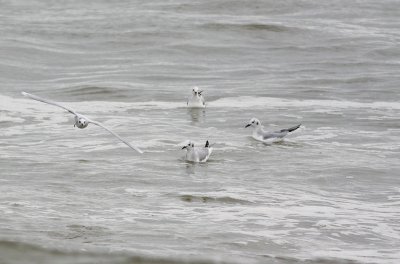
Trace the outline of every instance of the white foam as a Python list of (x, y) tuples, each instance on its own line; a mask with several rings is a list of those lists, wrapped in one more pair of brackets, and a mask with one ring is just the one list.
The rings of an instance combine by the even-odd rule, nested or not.
[(321, 140), (334, 138), (338, 136), (337, 134), (331, 133), (328, 132), (328, 133), (316, 135), (301, 135), (296, 137), (296, 139), (300, 140), (311, 141), (317, 141)]
[(384, 102), (380, 101), (374, 102), (359, 102), (343, 100), (304, 100), (288, 99), (269, 97), (260, 97), (244, 96), (242, 97), (230, 97), (219, 99), (215, 101), (209, 103), (209, 107), (220, 107), (243, 108), (265, 107), (266, 108), (291, 108), (295, 107), (308, 108), (319, 108), (326, 109), (324, 108), (345, 109), (363, 109), (367, 108), (374, 109), (387, 109), (400, 110), (400, 102)]
[[(317, 111), (325, 111), (322, 109), (383, 109), (400, 110), (400, 102), (386, 102), (382, 101), (372, 102), (361, 102), (341, 100), (302, 100), (267, 97), (242, 96), (240, 97), (228, 97), (209, 102), (208, 108), (293, 108), (320, 109)], [(119, 111), (122, 109), (170, 109), (185, 108), (185, 101), (176, 102), (158, 101), (136, 102), (114, 102), (92, 101), (86, 102), (59, 102), (77, 109), (81, 112), (93, 111), (94, 108), (98, 111), (104, 110), (111, 111)], [(43, 104), (34, 104), (29, 99), (23, 98), (14, 98), (0, 94), (0, 102), (3, 110), (19, 112), (27, 112), (26, 108), (47, 111), (54, 111), (54, 107)]]

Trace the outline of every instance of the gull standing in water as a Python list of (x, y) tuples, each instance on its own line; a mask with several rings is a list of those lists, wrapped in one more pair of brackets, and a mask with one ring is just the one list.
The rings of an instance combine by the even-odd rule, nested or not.
[(203, 95), (202, 97), (202, 92), (204, 91), (199, 91), (197, 86), (192, 89), (192, 93), (191, 97), (187, 100), (187, 106), (190, 108), (205, 108), (205, 101)]
[(272, 142), (275, 140), (280, 140), (284, 137), (289, 133), (294, 131), (299, 128), (301, 124), (298, 125), (287, 129), (282, 129), (278, 131), (271, 132), (264, 130), (264, 129), (259, 120), (255, 118), (252, 118), (249, 123), (245, 126), (245, 128), (249, 127), (253, 127), (253, 132), (252, 137), (257, 140), (259, 141), (266, 142)]
[(206, 162), (211, 154), (213, 150), (213, 149), (209, 144), (208, 139), (204, 147), (195, 147), (193, 142), (189, 141), (189, 143), (183, 147), (182, 148), (182, 149), (186, 149), (187, 153), (185, 158), (187, 161), (196, 162)]
[(116, 137), (128, 146), (133, 149), (142, 154), (143, 152), (138, 148), (132, 145), (118, 135), (102, 124), (96, 121), (90, 119), (81, 114), (78, 113), (73, 110), (53, 101), (36, 96), (22, 91), (22, 95), (38, 101), (56, 106), (60, 107), (69, 112), (75, 116), (75, 122), (74, 126), (78, 127), (78, 128), (82, 129), (87, 127), (89, 123), (91, 123), (101, 127)]

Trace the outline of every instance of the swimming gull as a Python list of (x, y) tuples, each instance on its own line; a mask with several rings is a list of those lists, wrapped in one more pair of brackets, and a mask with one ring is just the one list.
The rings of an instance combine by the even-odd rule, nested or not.
[(244, 127), (253, 127), (253, 132), (252, 137), (257, 140), (259, 141), (266, 142), (272, 142), (275, 140), (280, 140), (284, 137), (289, 133), (294, 131), (299, 128), (302, 125), (300, 124), (293, 127), (272, 132), (264, 130), (264, 128), (261, 123), (257, 118), (252, 118), (248, 124)]
[(202, 94), (203, 91), (199, 91), (197, 86), (192, 89), (192, 94), (190, 98), (188, 98), (187, 102), (187, 106), (190, 108), (205, 108), (205, 102), (204, 98)]
[(213, 150), (213, 149), (210, 145), (208, 139), (204, 147), (195, 147), (193, 142), (189, 141), (187, 145), (186, 145), (181, 149), (186, 149), (187, 153), (185, 158), (187, 161), (196, 162), (206, 162), (210, 156)]

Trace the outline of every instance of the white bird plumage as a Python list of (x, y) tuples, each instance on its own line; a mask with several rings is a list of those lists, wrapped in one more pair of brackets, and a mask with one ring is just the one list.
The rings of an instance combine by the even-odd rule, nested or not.
[(45, 103), (59, 107), (69, 112), (74, 115), (75, 118), (75, 122), (74, 126), (75, 126), (82, 129), (87, 127), (89, 123), (91, 123), (103, 128), (116, 137), (128, 146), (138, 152), (142, 154), (144, 152), (143, 151), (136, 147), (132, 145), (117, 134), (99, 122), (90, 119), (81, 114), (78, 113), (70, 108), (68, 108), (56, 102), (46, 99), (39, 97), (35, 95), (24, 92), (21, 94), (32, 99)]
[(264, 130), (264, 128), (261, 123), (257, 118), (252, 118), (248, 124), (244, 127), (253, 127), (253, 132), (252, 137), (257, 140), (259, 141), (266, 142), (272, 142), (275, 140), (280, 140), (284, 137), (289, 133), (294, 131), (299, 128), (302, 125), (300, 124), (293, 127), (272, 132)]
[(189, 141), (187, 145), (183, 146), (182, 149), (186, 149), (187, 152), (185, 157), (186, 161), (195, 162), (206, 162), (210, 156), (213, 150), (212, 146), (211, 148), (208, 141), (206, 143), (204, 147), (195, 147), (193, 142)]
[(204, 98), (202, 94), (203, 91), (199, 91), (198, 87), (194, 87), (192, 90), (192, 94), (190, 98), (188, 98), (187, 102), (187, 106), (190, 108), (205, 108), (205, 102)]

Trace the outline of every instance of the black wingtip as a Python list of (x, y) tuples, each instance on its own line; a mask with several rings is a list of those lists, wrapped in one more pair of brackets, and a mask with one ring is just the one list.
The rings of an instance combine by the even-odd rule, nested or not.
[(298, 125), (288, 129), (289, 132), (292, 132), (298, 129), (301, 125), (301, 124)]
[(205, 146), (207, 149), (209, 146), (209, 141), (207, 139)]

